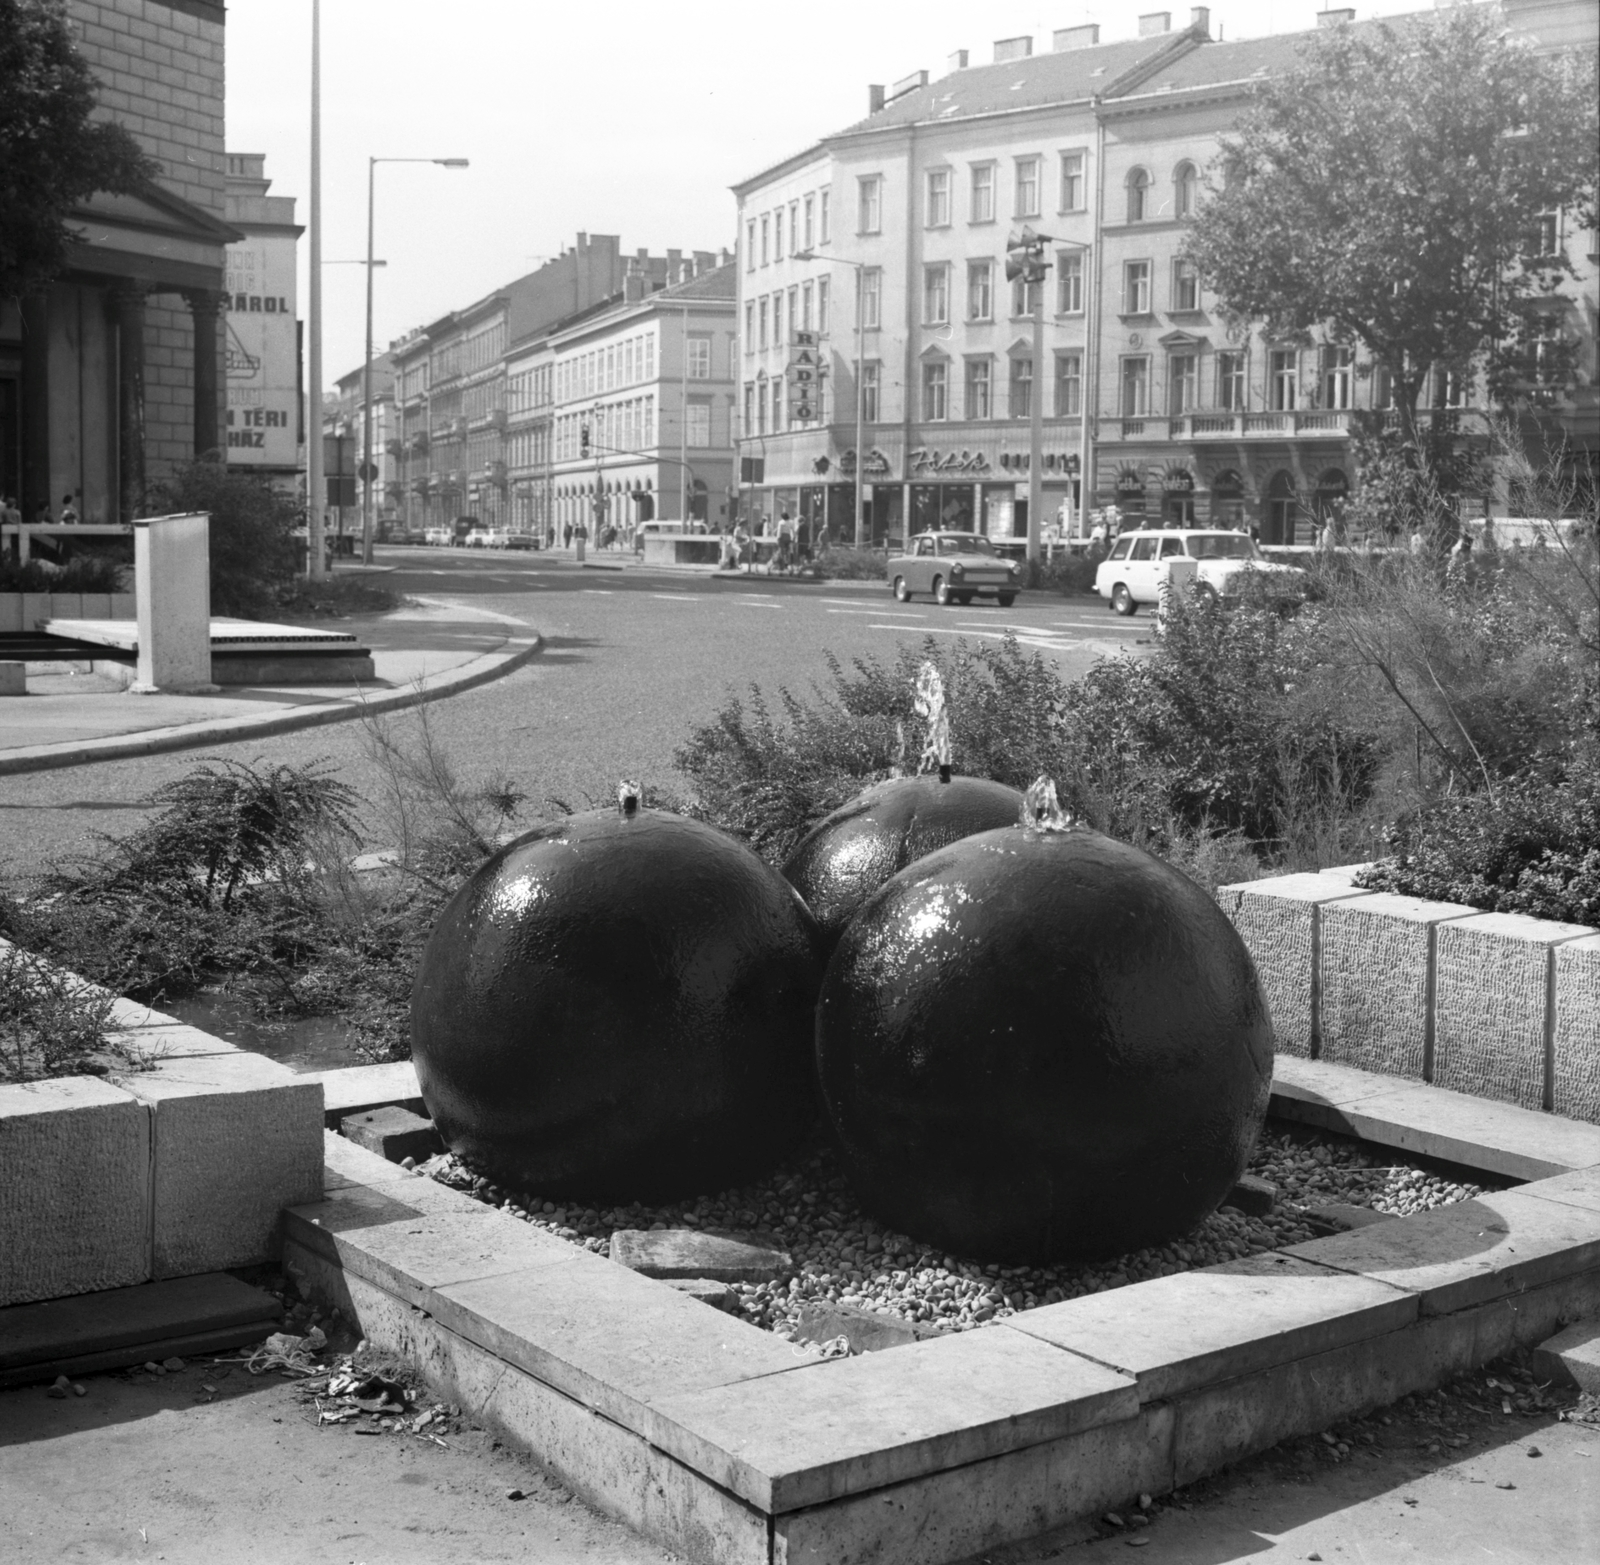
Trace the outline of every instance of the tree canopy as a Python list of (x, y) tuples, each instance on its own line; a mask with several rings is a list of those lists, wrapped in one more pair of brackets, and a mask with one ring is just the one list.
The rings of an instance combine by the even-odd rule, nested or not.
[(97, 191), (132, 191), (158, 171), (124, 127), (92, 117), (96, 102), (96, 80), (76, 47), (62, 0), (0, 0), (0, 243), (0, 297), (14, 297), (40, 290), (64, 269), (73, 235), (66, 221), (72, 208)]
[(1291, 341), (1319, 327), (1336, 343), (1359, 344), (1390, 374), (1403, 437), (1415, 441), (1417, 397), (1432, 366), (1485, 367), (1496, 387), (1515, 380), (1572, 265), (1540, 217), (1566, 208), (1580, 226), (1593, 226), (1598, 146), (1594, 61), (1538, 54), (1525, 39), (1509, 34), (1496, 8), (1462, 5), (1420, 17), (1322, 28), (1302, 47), (1293, 69), (1262, 82), (1237, 133), (1222, 144), (1219, 179), (1191, 227), (1186, 246), (1228, 316), (1263, 321), (1266, 332)]

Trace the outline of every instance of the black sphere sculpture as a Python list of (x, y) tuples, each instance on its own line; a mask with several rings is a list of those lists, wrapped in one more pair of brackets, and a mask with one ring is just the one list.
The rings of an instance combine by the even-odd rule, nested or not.
[(1245, 1167), (1266, 1110), (1274, 1049), (1268, 1011), (1250, 956), (1214, 901), (1182, 874), (1139, 850), (1064, 820), (1047, 778), (1028, 791), (1028, 824), (975, 835), (925, 857), (889, 881), (850, 923), (829, 964), (818, 1009), (817, 1048), (823, 1099), (862, 1204), (885, 1224), (962, 1255), (1014, 1264), (1105, 1257), (1180, 1237), (1219, 1204)]
[(421, 957), (412, 1000), (413, 1053), (423, 1096), (446, 1144), (469, 1164), (519, 1188), (599, 1199), (658, 1200), (742, 1182), (783, 1157), (816, 1116), (812, 1032), (823, 959), (816, 926), (794, 889), (743, 845), (708, 825), (640, 807), (638, 787), (624, 783), (618, 809), (580, 814), (530, 832), (490, 858), (446, 906)]

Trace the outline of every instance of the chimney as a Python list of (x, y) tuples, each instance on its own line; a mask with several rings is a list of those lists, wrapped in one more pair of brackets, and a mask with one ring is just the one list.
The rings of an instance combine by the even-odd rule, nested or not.
[(1053, 52), (1062, 52), (1075, 49), (1098, 46), (1100, 29), (1098, 24), (1086, 24), (1054, 31), (1052, 41)]
[(1138, 20), (1138, 36), (1142, 38), (1162, 35), (1170, 31), (1171, 12), (1141, 14)]
[(624, 279), (624, 298), (627, 303), (641, 302), (646, 292), (646, 280), (643, 269), (637, 258), (630, 258), (627, 263), (626, 273)]
[(969, 51), (964, 49), (953, 52), (948, 59), (948, 68), (951, 73), (968, 68), (969, 58)]
[(716, 268), (719, 263), (714, 253), (694, 251), (695, 271), (696, 275), (703, 276)]
[(892, 101), (906, 93), (927, 85), (929, 74), (927, 70), (919, 70), (909, 74), (895, 83), (888, 94), (886, 101)]
[(682, 252), (676, 249), (668, 248), (666, 252), (666, 282), (668, 286), (674, 285), (682, 280)]
[(1355, 9), (1351, 7), (1320, 12), (1317, 16), (1317, 24), (1318, 28), (1333, 26), (1345, 22), (1352, 22), (1355, 18)]
[(885, 88), (881, 85), (869, 85), (868, 90), (869, 106), (868, 110), (869, 116), (878, 113), (883, 109), (885, 101)]
[(999, 40), (994, 43), (994, 63), (1001, 63), (1023, 59), (1031, 56), (1033, 41), (1031, 35)]
[(734, 260), (734, 254), (726, 248), (721, 248), (718, 253), (718, 266), (729, 266)]
[(1209, 7), (1197, 6), (1191, 8), (1190, 30), (1203, 37), (1209, 37), (1209, 31), (1210, 11)]

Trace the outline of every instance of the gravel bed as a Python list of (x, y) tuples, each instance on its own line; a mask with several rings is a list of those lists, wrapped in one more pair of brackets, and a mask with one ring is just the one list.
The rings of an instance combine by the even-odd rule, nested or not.
[(1317, 1238), (1305, 1211), (1339, 1202), (1400, 1216), (1471, 1198), (1486, 1186), (1458, 1182), (1419, 1163), (1386, 1161), (1391, 1152), (1343, 1138), (1273, 1124), (1264, 1131), (1249, 1170), (1278, 1186), (1277, 1206), (1266, 1218), (1227, 1209), (1216, 1212), (1179, 1241), (1096, 1263), (1004, 1267), (950, 1255), (883, 1227), (860, 1209), (831, 1146), (820, 1137), (760, 1182), (712, 1195), (654, 1206), (594, 1207), (499, 1188), (448, 1154), (430, 1159), (417, 1170), (596, 1253), (607, 1254), (613, 1230), (679, 1228), (756, 1232), (769, 1237), (794, 1258), (795, 1272), (770, 1283), (737, 1286), (739, 1310), (754, 1324), (790, 1337), (804, 1304), (822, 1301), (842, 1302), (945, 1329), (969, 1329), (1034, 1307)]

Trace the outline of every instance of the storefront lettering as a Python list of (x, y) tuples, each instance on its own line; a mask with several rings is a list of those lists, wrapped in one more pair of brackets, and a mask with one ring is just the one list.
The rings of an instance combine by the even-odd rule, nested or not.
[(910, 464), (913, 472), (940, 472), (989, 473), (992, 469), (989, 460), (983, 453), (962, 452), (951, 451), (943, 453), (927, 448), (918, 448), (911, 453)]
[[(873, 448), (866, 454), (864, 471), (868, 474), (882, 476), (891, 473), (891, 464), (885, 454), (877, 448)], [(845, 473), (853, 473), (856, 465), (856, 453), (853, 448), (844, 452), (840, 460), (840, 470)]]

